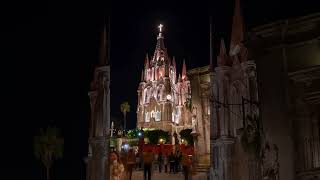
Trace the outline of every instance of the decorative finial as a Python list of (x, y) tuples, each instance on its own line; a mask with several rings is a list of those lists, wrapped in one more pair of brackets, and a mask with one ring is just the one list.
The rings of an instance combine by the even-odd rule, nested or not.
[(162, 31), (162, 29), (163, 25), (161, 23), (158, 27), (159, 29), (160, 34)]

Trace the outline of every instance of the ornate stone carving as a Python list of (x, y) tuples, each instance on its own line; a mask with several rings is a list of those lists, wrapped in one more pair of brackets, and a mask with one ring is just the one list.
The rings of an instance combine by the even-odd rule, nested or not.
[(194, 107), (192, 109), (192, 131), (194, 132), (198, 132), (197, 125), (197, 109), (198, 108)]
[(278, 160), (278, 152), (279, 150), (276, 144), (271, 144), (268, 142), (267, 142), (264, 149), (263, 150), (263, 163), (262, 170), (263, 178), (266, 180), (278, 180), (279, 178), (279, 168), (280, 166)]

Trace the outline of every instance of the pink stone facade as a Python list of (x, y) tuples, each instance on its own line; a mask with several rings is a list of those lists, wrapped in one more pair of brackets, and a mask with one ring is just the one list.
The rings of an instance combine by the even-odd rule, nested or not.
[(184, 61), (181, 75), (177, 72), (176, 61), (174, 57), (173, 58), (169, 57), (167, 50), (164, 45), (164, 38), (161, 31), (157, 37), (157, 42), (154, 54), (150, 57), (146, 55), (144, 66), (141, 76), (141, 81), (139, 84), (137, 92), (138, 94), (137, 117), (137, 128), (154, 128), (168, 131), (173, 134), (175, 131), (178, 135), (181, 129), (191, 128), (192, 124), (191, 119), (191, 114), (189, 108), (191, 97), (191, 87), (186, 72), (186, 65)]

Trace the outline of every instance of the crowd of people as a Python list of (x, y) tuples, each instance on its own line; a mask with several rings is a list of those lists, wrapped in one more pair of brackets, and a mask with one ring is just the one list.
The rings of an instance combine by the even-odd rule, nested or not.
[(150, 149), (142, 154), (136, 153), (131, 148), (129, 151), (124, 153), (119, 154), (115, 151), (110, 152), (110, 180), (132, 180), (132, 174), (133, 170), (143, 170), (144, 180), (151, 180), (152, 178), (153, 171), (156, 170), (160, 173), (170, 173), (174, 174), (182, 172), (184, 174), (185, 180), (191, 180), (192, 160), (191, 156), (182, 153), (178, 151), (174, 153), (172, 151), (170, 155), (159, 153), (153, 153)]

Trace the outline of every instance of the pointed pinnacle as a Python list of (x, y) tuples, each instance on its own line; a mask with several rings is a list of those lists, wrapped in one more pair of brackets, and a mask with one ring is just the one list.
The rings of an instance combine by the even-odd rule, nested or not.
[(142, 70), (141, 77), (141, 82), (145, 81), (144, 80), (144, 70)]
[(148, 68), (149, 66), (149, 60), (148, 53), (146, 53), (145, 62), (145, 68)]
[(186, 67), (185, 58), (183, 61), (182, 74), (182, 79), (185, 79), (186, 77)]
[(244, 25), (242, 13), (241, 14), (240, 0), (235, 0), (234, 14), (233, 17), (232, 28), (231, 37), (230, 48), (232, 48), (236, 45), (240, 43), (244, 40)]
[(219, 55), (221, 56), (226, 54), (226, 50), (225, 43), (223, 38), (221, 38), (220, 47), (220, 54)]

